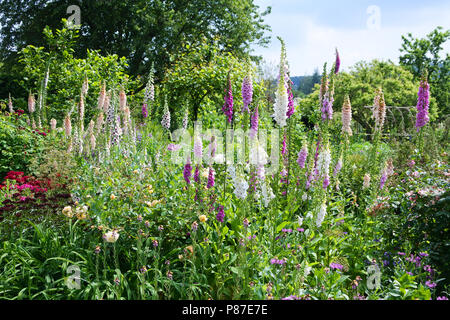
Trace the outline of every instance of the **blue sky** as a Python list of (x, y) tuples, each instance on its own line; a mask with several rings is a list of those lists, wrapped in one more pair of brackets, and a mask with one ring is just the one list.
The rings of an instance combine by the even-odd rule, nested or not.
[[(288, 59), (292, 75), (300, 75), (311, 74), (315, 68), (321, 69), (324, 62), (332, 63), (334, 59), (334, 51), (337, 46), (340, 53), (342, 70), (347, 70), (355, 63), (362, 60), (369, 61), (373, 59), (390, 60), (398, 64), (399, 50), (402, 42), (401, 36), (411, 32), (416, 37), (424, 37), (436, 27), (441, 25), (445, 29), (450, 29), (450, 0), (436, 0), (427, 1), (411, 0), (314, 0), (254, 0), (263, 10), (268, 6), (272, 6), (272, 13), (265, 18), (266, 23), (272, 27), (272, 43), (266, 48), (255, 47), (255, 54), (262, 55), (265, 60), (272, 63), (278, 63), (279, 57), (280, 45), (275, 36), (281, 36), (286, 42)], [(444, 45), (444, 52), (450, 52), (450, 40)]]

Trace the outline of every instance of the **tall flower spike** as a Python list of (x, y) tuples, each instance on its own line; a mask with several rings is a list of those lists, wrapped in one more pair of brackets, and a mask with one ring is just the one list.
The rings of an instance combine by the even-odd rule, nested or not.
[(381, 174), (380, 181), (380, 190), (384, 188), (385, 183), (387, 180), (387, 171), (386, 167), (384, 167)]
[(8, 101), (9, 113), (12, 114), (14, 112), (13, 105), (10, 93), (9, 96), (9, 103)]
[(323, 222), (327, 212), (327, 206), (325, 201), (324, 201), (318, 211), (316, 219), (316, 226), (319, 227), (321, 226)]
[(104, 119), (104, 115), (103, 112), (100, 112), (97, 118), (96, 127), (97, 131), (97, 135), (99, 134), (103, 126)]
[(185, 180), (188, 185), (192, 182), (190, 180), (192, 169), (192, 165), (191, 167), (190, 159), (188, 158), (183, 171), (183, 175)]
[(225, 102), (222, 108), (222, 110), (227, 117), (229, 123), (232, 123), (233, 115), (233, 103), (232, 86), (231, 81), (230, 74), (228, 74), (227, 83), (227, 89), (225, 95)]
[(56, 129), (57, 122), (56, 119), (52, 118), (50, 121), (50, 123), (51, 131), (55, 131)]
[(370, 173), (369, 175), (368, 173), (364, 175), (363, 182), (363, 189), (365, 189), (369, 188), (370, 184), (370, 179), (371, 181)]
[(144, 103), (142, 107), (142, 112), (143, 118), (147, 118), (148, 117), (148, 113), (147, 104)]
[(194, 155), (196, 162), (197, 163), (201, 163), (202, 158), (203, 154), (202, 152), (203, 150), (202, 139), (200, 135), (196, 135), (196, 136), (194, 139)]
[(189, 116), (188, 112), (188, 108), (186, 108), (184, 117), (182, 123), (183, 129), (185, 129), (186, 131), (188, 124), (188, 116)]
[(298, 157), (297, 162), (301, 169), (305, 168), (305, 165), (308, 153), (308, 149), (306, 145), (304, 145), (302, 149), (300, 151), (298, 155)]
[(112, 133), (112, 137), (111, 141), (112, 145), (115, 145), (119, 143), (123, 132), (120, 126), (121, 121), (120, 120), (120, 116), (117, 116), (115, 123), (115, 125)]
[(82, 95), (86, 97), (88, 92), (89, 86), (88, 82), (88, 78), (86, 77), (82, 85), (82, 87), (81, 91)]
[(167, 99), (165, 99), (163, 112), (163, 117), (161, 123), (161, 124), (164, 128), (168, 130), (170, 129), (170, 125), (171, 117), (167, 101)]
[(68, 113), (65, 118), (64, 125), (66, 137), (70, 137), (71, 135), (72, 128), (71, 123), (70, 115)]
[(323, 73), (322, 73), (320, 89), (319, 94), (319, 103), (321, 107), (323, 104), (323, 99), (325, 94), (328, 90), (329, 80), (328, 81), (328, 76), (326, 70), (326, 66), (327, 64), (325, 62), (323, 69)]
[(144, 97), (144, 103), (145, 105), (148, 100), (153, 101), (154, 101), (154, 63), (152, 63), (152, 66), (149, 74), (149, 78), (147, 83), (146, 85)]
[(273, 118), (276, 121), (280, 128), (286, 126), (287, 115), (288, 109), (288, 94), (285, 83), (285, 46), (284, 42), (281, 38), (277, 38), (280, 40), (282, 48), (281, 47), (280, 67), (280, 71), (278, 85), (276, 93)]
[(110, 111), (111, 97), (111, 92), (107, 92), (109, 93), (106, 93), (105, 99), (102, 107), (103, 107), (103, 111), (107, 116), (108, 114), (109, 109)]
[(323, 103), (321, 111), (322, 111), (322, 119), (323, 121), (328, 120), (332, 120), (333, 112), (333, 105), (334, 99), (332, 95), (331, 96), (330, 91), (327, 91), (324, 96), (323, 99)]
[(344, 99), (344, 101), (342, 109), (342, 133), (346, 133), (350, 136), (352, 136), (351, 122), (352, 118), (352, 114), (350, 100), (348, 95), (346, 95)]
[(104, 110), (103, 108), (104, 102), (105, 104), (106, 94), (106, 85), (104, 81), (103, 83), (99, 94), (97, 108), (102, 111)]
[(224, 206), (220, 205), (219, 204), (218, 210), (217, 208), (218, 212), (216, 216), (216, 220), (219, 222), (223, 223), (225, 216), (224, 210)]
[(35, 100), (34, 95), (30, 92), (28, 100), (28, 110), (31, 115), (35, 110)]
[(207, 189), (211, 189), (210, 188), (214, 187), (214, 186), (215, 180), (214, 182), (215, 176), (215, 172), (213, 168), (211, 167), (210, 166), (208, 176)]
[(253, 87), (251, 73), (249, 73), (244, 77), (242, 85), (242, 95), (244, 107), (243, 106), (243, 111), (245, 112), (249, 112), (249, 110), (248, 106), (252, 103), (253, 91)]
[(288, 84), (287, 88), (288, 96), (288, 110), (286, 115), (288, 119), (289, 118), (293, 115), (295, 110), (294, 108), (294, 104), (292, 88), (293, 83), (292, 82), (288, 75), (287, 74)]
[(194, 180), (196, 183), (200, 183), (200, 175), (199, 166), (197, 163), (196, 168), (194, 174)]
[(258, 131), (259, 114), (258, 113), (258, 106), (256, 105), (253, 113), (251, 116), (250, 124), (251, 126), (250, 130), (251, 129), (249, 134), (251, 138), (254, 138), (256, 135)]
[(127, 97), (125, 92), (123, 88), (122, 87), (119, 93), (119, 101), (120, 111), (124, 112), (127, 104)]
[(328, 144), (327, 146), (323, 148), (318, 157), (317, 164), (317, 168), (321, 177), (323, 177), (324, 181), (323, 182), (323, 187), (325, 190), (328, 186), (329, 184), (329, 168), (331, 161), (331, 154)]
[(417, 108), (416, 122), (415, 127), (416, 125), (417, 132), (429, 122), (429, 118), (428, 114), (430, 94), (430, 87), (427, 80), (428, 74), (426, 70), (422, 76), (418, 93)]
[(335, 69), (335, 74), (338, 74), (340, 67), (341, 62), (340, 59), (339, 53), (336, 47), (336, 54)]
[(80, 96), (79, 109), (79, 116), (80, 122), (81, 134), (84, 130), (84, 119), (85, 107), (83, 95)]
[(381, 88), (379, 88), (376, 93), (376, 95), (374, 99), (374, 104), (373, 115), (375, 119), (375, 131), (381, 131), (384, 124), (386, 111), (386, 107), (384, 97), (384, 95)]
[(339, 173), (342, 168), (343, 165), (342, 160), (342, 156), (338, 161), (335, 167), (333, 172), (333, 176), (336, 177)]

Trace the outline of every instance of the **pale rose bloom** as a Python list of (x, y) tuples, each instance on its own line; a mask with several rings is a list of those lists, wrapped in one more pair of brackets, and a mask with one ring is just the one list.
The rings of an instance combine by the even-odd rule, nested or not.
[(104, 240), (110, 243), (113, 243), (117, 241), (119, 237), (119, 233), (115, 230), (107, 232), (103, 236)]
[(208, 168), (204, 168), (203, 170), (202, 168), (201, 175), (203, 178), (208, 178), (209, 173), (209, 169)]
[(53, 131), (57, 130), (56, 129), (57, 122), (56, 119), (52, 118), (50, 121), (51, 130)]
[(363, 184), (363, 188), (368, 188), (370, 185), (370, 174), (365, 174)]

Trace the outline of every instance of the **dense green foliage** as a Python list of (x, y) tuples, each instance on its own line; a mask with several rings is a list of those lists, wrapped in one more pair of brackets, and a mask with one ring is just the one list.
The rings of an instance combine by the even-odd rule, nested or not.
[[(361, 62), (356, 64), (348, 73), (344, 72), (340, 73), (336, 80), (336, 85), (334, 105), (335, 111), (340, 112), (345, 95), (348, 94), (350, 98), (352, 106), (352, 115), (354, 119), (360, 126), (363, 132), (368, 134), (372, 132), (374, 127), (371, 108), (363, 108), (366, 106), (373, 106), (374, 94), (377, 89), (381, 87), (385, 93), (386, 101), (386, 106), (410, 107), (414, 107), (409, 110), (392, 110), (386, 114), (386, 132), (397, 133), (408, 132), (414, 129), (415, 118), (416, 110), (418, 81), (414, 79), (413, 75), (405, 69), (389, 61), (387, 62), (374, 60), (370, 62)], [(320, 110), (318, 107), (318, 102), (319, 86), (316, 86), (312, 94), (301, 101), (301, 111), (304, 116), (312, 122), (319, 117)], [(433, 121), (437, 116), (437, 105), (436, 100), (432, 95), (430, 105), (430, 116)], [(339, 124), (339, 117), (338, 115), (336, 120)]]
[(426, 38), (418, 39), (413, 37), (411, 33), (406, 36), (402, 36), (403, 43), (399, 51), (403, 53), (400, 57), (400, 64), (408, 69), (414, 75), (416, 80), (420, 78), (423, 71), (427, 69), (429, 73), (429, 79), (431, 86), (431, 92), (437, 101), (439, 117), (443, 118), (447, 117), (450, 112), (450, 102), (449, 98), (450, 86), (450, 54), (442, 52), (444, 43), (450, 39), (450, 30), (442, 31), (443, 27), (439, 27), (428, 34)]
[[(59, 18), (67, 1), (6, 1), (1, 3), (0, 23), (5, 26), (1, 47), (0, 81), (14, 80), (21, 97), (0, 100), (0, 299), (189, 299), (412, 300), (449, 299), (449, 201), (450, 175), (448, 133), (450, 122), (438, 117), (442, 102), (437, 96), (444, 87), (436, 75), (448, 72), (448, 63), (438, 70), (430, 68), (435, 94), (430, 98), (426, 78), (420, 84), (414, 70), (407, 70), (409, 62), (421, 67), (436, 63), (421, 58), (430, 47), (436, 53), (446, 35), (434, 33), (433, 44), (408, 42), (403, 48), (419, 46), (400, 65), (376, 60), (358, 63), (348, 72), (336, 72), (336, 63), (321, 74), (290, 80), (285, 43), (281, 38), (280, 66), (265, 66), (248, 56), (250, 43), (265, 43), (263, 17), (252, 1), (81, 1), (83, 26), (78, 30), (65, 22), (61, 29), (44, 28), (42, 15)], [(20, 25), (13, 22), (31, 13), (31, 18)], [(416, 122), (416, 102), (423, 106)]]
[(56, 1), (40, 0), (8, 0), (0, 2), (0, 22), (2, 29), (0, 40), (0, 61), (5, 62), (4, 70), (0, 70), (4, 77), (0, 87), (0, 98), (6, 98), (9, 91), (15, 96), (23, 95), (23, 91), (15, 91), (19, 89), (12, 85), (13, 81), (19, 79), (16, 74), (18, 68), (17, 63), (19, 52), (28, 45), (39, 47), (47, 46), (46, 37), (42, 35), (42, 31), (47, 25), (52, 29), (58, 28), (62, 18), (69, 18), (72, 14), (66, 12), (69, 6), (75, 5), (79, 6), (81, 23), (80, 38), (75, 47), (75, 57), (85, 59), (88, 51), (98, 50), (104, 56), (115, 54), (128, 59), (128, 73), (133, 76), (147, 76), (153, 61), (156, 69), (158, 81), (162, 79), (165, 71), (172, 63), (171, 56), (183, 50), (183, 43), (194, 44), (203, 37), (211, 41), (217, 39), (221, 51), (230, 52), (242, 58), (248, 57), (251, 44), (266, 44), (268, 39), (263, 32), (270, 29), (263, 21), (263, 17), (270, 12), (270, 7), (263, 12), (250, 0), (229, 0), (211, 1), (205, 0), (191, 1), (177, 0), (165, 1), (161, 0), (117, 1), (74, 1), (60, 0)]

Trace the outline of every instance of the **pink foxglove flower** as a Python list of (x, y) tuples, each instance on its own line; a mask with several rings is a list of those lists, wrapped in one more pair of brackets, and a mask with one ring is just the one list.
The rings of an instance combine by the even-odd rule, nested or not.
[(28, 100), (28, 110), (31, 115), (35, 110), (35, 101), (34, 94), (33, 96), (30, 92)]
[(350, 100), (348, 95), (346, 95), (344, 99), (344, 103), (342, 109), (342, 133), (346, 133), (350, 136), (352, 136), (351, 122), (352, 118), (352, 114)]
[(119, 106), (121, 111), (124, 112), (125, 109), (127, 104), (127, 97), (125, 92), (123, 88), (122, 87), (119, 93)]
[(232, 123), (233, 115), (233, 103), (232, 86), (230, 77), (228, 74), (228, 88), (226, 92), (225, 98), (225, 102), (222, 108), (222, 110), (227, 117), (228, 122), (231, 123)]
[(249, 134), (251, 138), (254, 138), (256, 135), (258, 131), (259, 114), (258, 113), (258, 106), (255, 106), (255, 109), (252, 115), (251, 114), (250, 126), (251, 124), (250, 132)]
[(336, 56), (335, 69), (334, 73), (335, 71), (335, 74), (338, 74), (340, 67), (341, 62), (338, 50), (337, 49), (336, 47)]
[(190, 159), (188, 159), (183, 171), (183, 175), (185, 180), (188, 185), (192, 182), (190, 180), (192, 168), (191, 166)]
[(207, 186), (207, 189), (209, 189), (213, 187), (214, 187), (214, 186), (215, 180), (214, 182), (215, 176), (215, 172), (213, 168), (211, 167), (210, 166), (209, 170)]
[(379, 88), (376, 93), (376, 95), (374, 99), (374, 104), (373, 115), (375, 119), (375, 131), (381, 131), (384, 124), (386, 111), (386, 107), (384, 97), (384, 95), (381, 88)]
[(196, 160), (197, 163), (201, 162), (203, 155), (203, 150), (202, 139), (198, 134), (194, 139), (194, 156)]
[(308, 150), (306, 144), (300, 151), (298, 155), (298, 157), (297, 162), (300, 168), (304, 169), (305, 167), (307, 157), (308, 153)]
[(102, 111), (104, 110), (103, 107), (105, 102), (106, 96), (106, 85), (104, 82), (103, 84), (100, 91), (98, 99), (97, 108)]
[(425, 72), (420, 83), (420, 87), (419, 87), (417, 104), (416, 109), (417, 107), (416, 124), (417, 132), (429, 122), (428, 109), (429, 109), (430, 87), (427, 80), (427, 72)]
[(56, 119), (52, 118), (50, 121), (50, 123), (51, 131), (55, 131), (56, 129), (57, 122)]
[(249, 112), (249, 108), (248, 107), (252, 102), (253, 91), (252, 78), (250, 73), (244, 77), (242, 85), (242, 95), (244, 107), (243, 110), (245, 112)]
[(69, 136), (70, 138), (72, 129), (70, 115), (68, 114), (65, 118), (64, 125), (65, 133), (68, 138)]

